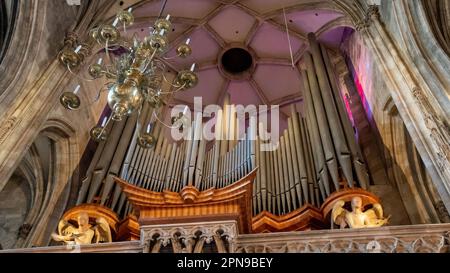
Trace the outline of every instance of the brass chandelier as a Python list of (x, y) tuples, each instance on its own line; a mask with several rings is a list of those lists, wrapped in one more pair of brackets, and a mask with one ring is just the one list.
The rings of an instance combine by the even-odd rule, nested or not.
[[(199, 80), (195, 72), (195, 62), (190, 68), (178, 72), (174, 80), (169, 82), (165, 74), (166, 69), (165, 60), (177, 57), (185, 58), (191, 54), (190, 39), (176, 48), (176, 56), (170, 57), (165, 57), (169, 48), (168, 33), (171, 28), (170, 15), (161, 19), (162, 9), (159, 17), (150, 28), (149, 35), (140, 40), (135, 32), (130, 40), (121, 34), (118, 24), (125, 34), (127, 29), (134, 21), (131, 8), (118, 12), (112, 24), (102, 24), (90, 30), (89, 35), (91, 42), (100, 46), (100, 51), (105, 53), (106, 60), (99, 58), (97, 62), (89, 65), (87, 72), (92, 79), (87, 79), (76, 74), (72, 71), (79, 67), (90, 53), (89, 44), (72, 45), (63, 49), (59, 57), (61, 62), (66, 66), (69, 72), (84, 80), (90, 81), (106, 77), (107, 83), (99, 92), (94, 102), (98, 101), (102, 92), (106, 90), (108, 94), (107, 101), (112, 114), (104, 119), (102, 124), (91, 129), (90, 134), (92, 139), (98, 142), (106, 140), (108, 136), (106, 128), (110, 120), (120, 121), (134, 113), (138, 113), (137, 123), (138, 141), (139, 145), (144, 148), (150, 148), (155, 144), (156, 138), (152, 134), (153, 123), (158, 121), (164, 124), (158, 116), (159, 110), (174, 93), (194, 87)], [(79, 84), (73, 92), (64, 92), (60, 97), (61, 104), (66, 108), (72, 110), (79, 109), (81, 103), (78, 93), (80, 89)], [(153, 114), (147, 124), (140, 124), (140, 115), (146, 103), (153, 109)], [(169, 90), (163, 90), (163, 82), (169, 83)]]

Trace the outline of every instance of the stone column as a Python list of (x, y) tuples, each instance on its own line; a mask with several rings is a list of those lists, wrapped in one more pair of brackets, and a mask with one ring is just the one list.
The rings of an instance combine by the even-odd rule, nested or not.
[[(402, 117), (406, 126), (447, 209), (450, 210), (450, 130), (446, 116), (441, 109), (437, 106), (436, 99), (426, 83), (425, 77), (408, 66), (415, 65), (404, 58), (381, 22), (378, 6), (372, 4), (366, 12), (366, 17), (361, 22), (358, 29), (362, 34), (367, 45), (379, 59), (387, 79), (395, 92), (390, 93), (394, 102)], [(402, 2), (398, 5), (404, 5), (408, 2)]]

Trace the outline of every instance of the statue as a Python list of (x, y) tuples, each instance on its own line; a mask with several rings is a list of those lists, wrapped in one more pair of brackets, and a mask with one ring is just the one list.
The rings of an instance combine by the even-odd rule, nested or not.
[(364, 213), (362, 210), (362, 199), (357, 196), (353, 197), (351, 201), (352, 211), (350, 212), (343, 208), (345, 201), (341, 200), (337, 201), (333, 207), (331, 216), (332, 224), (334, 223), (338, 225), (342, 230), (346, 227), (353, 228), (379, 227), (388, 223), (390, 216), (386, 218), (383, 217), (383, 209), (379, 203), (373, 204), (373, 208), (365, 211)]
[(94, 240), (95, 243), (104, 242), (112, 242), (111, 231), (108, 222), (102, 217), (96, 218), (96, 225), (92, 226), (89, 222), (89, 215), (85, 212), (80, 212), (77, 218), (78, 228), (77, 228), (65, 220), (61, 220), (58, 225), (58, 234), (54, 233), (52, 234), (52, 238), (56, 241), (62, 241), (69, 245), (75, 244), (76, 245), (92, 244)]

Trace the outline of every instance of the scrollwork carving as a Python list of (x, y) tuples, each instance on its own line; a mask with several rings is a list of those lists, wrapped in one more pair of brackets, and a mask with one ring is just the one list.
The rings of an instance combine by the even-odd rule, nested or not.
[(0, 131), (0, 144), (4, 142), (4, 141), (8, 136), (12, 130), (13, 128), (17, 126), (20, 120), (16, 117), (11, 117), (7, 119), (4, 124), (2, 124)]

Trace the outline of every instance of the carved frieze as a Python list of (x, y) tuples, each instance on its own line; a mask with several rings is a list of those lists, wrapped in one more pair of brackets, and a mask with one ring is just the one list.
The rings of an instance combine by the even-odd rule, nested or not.
[(359, 230), (335, 231), (328, 231), (327, 233), (315, 232), (316, 231), (302, 233), (294, 232), (282, 234), (268, 234), (260, 238), (248, 238), (244, 235), (238, 237), (235, 246), (236, 253), (441, 253), (449, 251), (450, 241), (450, 232), (446, 231), (449, 225), (425, 225), (423, 226), (410, 226), (379, 228)]
[(184, 224), (152, 225), (141, 226), (141, 240), (142, 244), (147, 251), (158, 252), (161, 247), (165, 247), (171, 245), (174, 253), (184, 253), (201, 252), (203, 248), (203, 244), (209, 244), (214, 241), (219, 252), (229, 252), (225, 246), (225, 241), (231, 245), (234, 241), (238, 234), (236, 221), (223, 221), (219, 222), (203, 222)]

